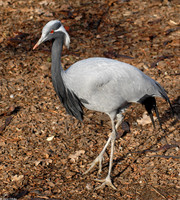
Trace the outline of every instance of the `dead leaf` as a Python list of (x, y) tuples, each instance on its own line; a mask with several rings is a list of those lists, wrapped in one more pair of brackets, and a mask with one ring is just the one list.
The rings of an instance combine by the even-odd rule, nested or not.
[[(143, 126), (147, 124), (150, 124), (151, 123), (151, 119), (150, 118), (147, 114), (147, 112), (145, 112), (144, 111), (143, 116), (141, 119), (137, 119), (138, 124), (141, 124)], [(156, 120), (156, 117), (154, 117), (154, 120)]]
[(24, 175), (16, 175), (11, 177), (13, 178), (10, 180), (15, 181), (21, 181), (24, 177)]
[(76, 151), (75, 154), (70, 154), (68, 157), (72, 163), (74, 163), (78, 160), (79, 156), (80, 156), (86, 152), (83, 150), (78, 150), (80, 151)]

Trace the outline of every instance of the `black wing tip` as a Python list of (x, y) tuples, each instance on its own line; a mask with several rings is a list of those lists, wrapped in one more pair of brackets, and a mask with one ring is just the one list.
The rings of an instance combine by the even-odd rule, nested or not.
[(156, 114), (161, 130), (162, 129), (163, 131), (159, 115), (158, 109), (156, 103), (156, 99), (154, 97), (147, 95), (145, 95), (145, 96), (141, 98), (138, 102), (140, 102), (143, 106), (144, 104), (145, 108), (149, 115), (153, 125), (153, 126), (155, 130), (155, 124), (152, 112), (152, 110), (154, 110)]
[(161, 93), (162, 96), (166, 101), (169, 105), (173, 116), (175, 115), (175, 113), (170, 100), (168, 96), (166, 94), (166, 96)]
[(171, 103), (169, 99), (169, 98), (165, 100), (169, 103), (171, 111), (173, 116), (175, 116), (175, 112)]
[(162, 88), (162, 86), (158, 83), (156, 81), (156, 85), (157, 85), (159, 89), (159, 94), (160, 92), (162, 99), (163, 97), (166, 101), (167, 102), (169, 103), (173, 117), (175, 114), (175, 113), (169, 98), (164, 88)]

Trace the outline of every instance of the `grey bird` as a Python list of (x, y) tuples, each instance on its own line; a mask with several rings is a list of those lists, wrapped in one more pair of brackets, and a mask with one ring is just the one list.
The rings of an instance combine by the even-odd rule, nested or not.
[(117, 129), (123, 120), (123, 116), (122, 114), (127, 107), (132, 103), (140, 103), (144, 105), (154, 125), (154, 121), (152, 111), (154, 110), (159, 121), (159, 116), (155, 98), (156, 96), (164, 98), (170, 105), (172, 110), (172, 107), (169, 99), (165, 91), (161, 85), (152, 79), (137, 68), (129, 64), (112, 59), (97, 57), (90, 58), (79, 61), (74, 64), (66, 70), (63, 70), (61, 63), (61, 55), (64, 44), (69, 49), (70, 39), (68, 34), (60, 21), (56, 20), (51, 20), (42, 28), (42, 34), (39, 40), (33, 48), (34, 49), (42, 43), (49, 40), (53, 40), (52, 49), (52, 65), (51, 69), (53, 86), (61, 102), (64, 106), (68, 114), (72, 115), (77, 119), (81, 121), (83, 120), (83, 106), (88, 109), (105, 113), (110, 117), (112, 125), (112, 131), (103, 149), (93, 162), (91, 163), (89, 168), (84, 174), (88, 173), (95, 165), (99, 163), (99, 174), (102, 170), (102, 165), (103, 155), (107, 147), (111, 142), (111, 149), (108, 174), (106, 178), (102, 180), (96, 180), (103, 183), (96, 189), (106, 186), (106, 185), (116, 189), (116, 187), (112, 184), (111, 175), (113, 160), (114, 145), (117, 133)]

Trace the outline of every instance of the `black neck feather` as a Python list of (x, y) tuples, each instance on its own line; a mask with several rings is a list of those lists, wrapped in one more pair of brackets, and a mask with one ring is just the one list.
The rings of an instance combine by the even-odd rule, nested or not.
[(61, 34), (53, 41), (52, 50), (52, 65), (51, 70), (52, 76), (52, 80), (54, 88), (61, 102), (64, 106), (68, 114), (72, 115), (73, 116), (82, 121), (83, 119), (83, 112), (82, 105), (80, 101), (76, 95), (69, 89), (66, 87), (62, 77), (62, 73), (65, 73), (61, 65), (61, 55), (63, 47), (64, 40), (64, 36), (65, 35)]

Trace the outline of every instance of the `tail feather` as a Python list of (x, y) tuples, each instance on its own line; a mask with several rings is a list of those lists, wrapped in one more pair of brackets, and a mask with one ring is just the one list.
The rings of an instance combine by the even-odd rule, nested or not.
[(164, 89), (159, 83), (155, 82), (157, 87), (158, 87), (159, 90), (158, 90), (162, 97), (169, 103), (173, 116), (174, 116), (174, 111), (171, 103), (168, 96), (167, 95), (166, 91)]
[(145, 108), (149, 115), (151, 119), (152, 123), (155, 129), (155, 124), (152, 112), (152, 110), (154, 110), (156, 114), (157, 118), (159, 122), (160, 127), (163, 131), (159, 115), (158, 109), (157, 107), (155, 98), (151, 96), (146, 95), (143, 99), (141, 99), (140, 103), (145, 106)]
[(154, 80), (155, 87), (156, 85), (155, 89), (156, 91), (153, 97), (152, 96), (147, 94), (143, 96), (143, 97), (138, 100), (138, 102), (145, 106), (145, 108), (149, 115), (151, 119), (152, 123), (155, 129), (154, 117), (153, 119), (152, 109), (153, 110), (154, 110), (156, 114), (157, 118), (159, 122), (160, 127), (163, 131), (162, 126), (159, 115), (158, 109), (156, 103), (156, 101), (154, 96), (156, 96), (160, 96), (166, 100), (169, 104), (173, 115), (174, 115), (174, 111), (171, 103), (168, 97), (166, 92), (162, 86), (158, 83), (155, 81)]

